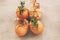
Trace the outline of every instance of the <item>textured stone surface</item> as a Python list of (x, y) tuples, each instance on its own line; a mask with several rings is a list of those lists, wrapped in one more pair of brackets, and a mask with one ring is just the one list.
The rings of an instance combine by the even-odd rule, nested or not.
[[(44, 32), (41, 34), (36, 36), (34, 35), (30, 32), (28, 33), (29, 34), (24, 37), (18, 37), (15, 32), (15, 20), (16, 16), (15, 12), (16, 8), (19, 4), (18, 5), (19, 1), (20, 0), (0, 0), (0, 40), (60, 40), (60, 0), (39, 0), (41, 1), (38, 0), (38, 2), (40, 2), (42, 12), (43, 12), (42, 20), (41, 20), (44, 25)], [(27, 3), (29, 2), (26, 2), (27, 7), (31, 8), (28, 6), (31, 6)], [(27, 1), (29, 0), (25, 0)]]

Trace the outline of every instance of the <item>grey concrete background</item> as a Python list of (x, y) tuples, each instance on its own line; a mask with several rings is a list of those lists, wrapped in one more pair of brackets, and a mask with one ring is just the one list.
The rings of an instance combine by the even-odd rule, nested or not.
[[(15, 22), (16, 16), (15, 12), (16, 8), (19, 4), (19, 0), (0, 0), (0, 40), (60, 40), (60, 0), (38, 0), (39, 4), (40, 2), (42, 13), (43, 11), (43, 15), (41, 21), (44, 25), (44, 32), (41, 34), (36, 36), (32, 34), (30, 33), (32, 32), (28, 33), (25, 37), (18, 37), (15, 32)], [(27, 3), (29, 2), (26, 2), (27, 7), (31, 6)], [(28, 1), (30, 0), (25, 0)]]

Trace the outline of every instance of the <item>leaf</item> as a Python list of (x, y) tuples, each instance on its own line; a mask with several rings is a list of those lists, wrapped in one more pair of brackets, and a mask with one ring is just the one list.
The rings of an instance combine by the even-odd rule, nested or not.
[(37, 21), (34, 17), (33, 15), (32, 18), (30, 20), (33, 24), (33, 29), (37, 29), (38, 27)]
[(22, 2), (20, 3), (22, 7), (24, 6), (25, 2), (24, 1), (20, 1)]
[(35, 25), (37, 22), (36, 18), (35, 20), (34, 17), (32, 17), (31, 20)]
[(24, 11), (24, 6), (25, 2), (23, 1), (22, 0), (20, 4), (22, 5), (18, 8), (20, 9), (20, 13), (22, 16), (22, 12)]

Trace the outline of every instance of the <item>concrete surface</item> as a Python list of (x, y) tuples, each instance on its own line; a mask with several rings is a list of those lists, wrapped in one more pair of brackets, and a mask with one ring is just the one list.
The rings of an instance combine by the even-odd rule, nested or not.
[[(24, 37), (20, 37), (16, 35), (15, 30), (15, 20), (16, 16), (15, 12), (16, 8), (19, 4), (18, 5), (19, 1), (20, 0), (0, 0), (0, 40), (60, 40), (60, 0), (39, 0), (41, 1), (38, 0), (38, 2), (40, 2), (42, 13), (43, 11), (43, 16), (41, 21), (44, 25), (44, 32), (41, 34), (36, 36), (32, 34), (30, 33), (32, 32), (28, 33), (28, 35)], [(28, 6), (29, 8), (29, 4), (26, 2)], [(25, 0), (28, 1), (30, 0)]]

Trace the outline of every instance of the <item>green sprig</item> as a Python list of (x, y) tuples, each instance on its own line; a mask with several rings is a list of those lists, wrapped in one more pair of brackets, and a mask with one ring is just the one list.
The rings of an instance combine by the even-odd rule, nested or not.
[(25, 2), (24, 1), (20, 1), (20, 5), (21, 5), (19, 9), (20, 9), (20, 13), (21, 15), (24, 10), (24, 6)]

